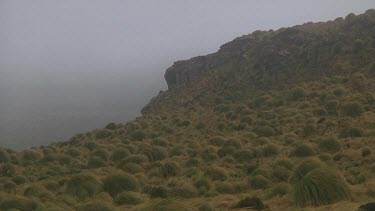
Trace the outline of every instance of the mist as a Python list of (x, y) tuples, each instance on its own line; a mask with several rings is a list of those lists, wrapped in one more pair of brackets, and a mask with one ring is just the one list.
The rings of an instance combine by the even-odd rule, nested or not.
[(161, 90), (166, 90), (166, 85), (163, 77), (165, 69), (172, 65), (174, 61), (215, 52), (223, 44), (239, 36), (258, 30), (276, 29), (312, 21), (325, 21), (344, 16), (352, 12), (358, 14), (375, 7), (374, 0), (362, 0), (360, 4), (355, 0), (321, 0), (307, 1), (291, 0), (285, 1), (225, 0), (188, 1), (164, 0), (154, 1), (136, 0), (132, 1), (110, 0), (0, 0), (0, 146), (16, 149), (42, 145), (65, 140), (77, 133), (85, 132), (105, 125), (110, 122), (126, 122), (140, 115), (141, 108)]

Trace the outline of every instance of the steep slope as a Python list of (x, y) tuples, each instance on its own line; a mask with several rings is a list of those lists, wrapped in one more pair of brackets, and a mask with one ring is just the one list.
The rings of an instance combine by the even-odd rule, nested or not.
[(161, 93), (142, 109), (143, 116), (125, 124), (110, 123), (106, 127), (72, 137), (69, 141), (18, 152), (4, 149), (0, 150), (0, 210), (16, 209), (21, 210), (229, 210), (253, 209), (258, 210), (355, 210), (361, 205), (375, 200), (375, 167), (374, 163), (375, 111), (375, 11), (371, 9), (364, 14), (356, 16), (352, 14), (326, 23), (308, 23), (303, 25), (266, 32), (259, 31), (238, 38), (222, 46), (217, 53), (177, 62), (166, 71), (165, 76), (169, 89)]

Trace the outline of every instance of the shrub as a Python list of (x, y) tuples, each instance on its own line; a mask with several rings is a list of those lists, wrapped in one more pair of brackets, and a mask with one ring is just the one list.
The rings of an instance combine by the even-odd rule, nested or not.
[(87, 197), (91, 197), (100, 192), (102, 188), (102, 185), (94, 176), (86, 174), (79, 174), (73, 176), (69, 179), (68, 180), (65, 185), (65, 189), (66, 193), (78, 198), (78, 199), (83, 200), (87, 198)]
[(339, 135), (340, 138), (355, 137), (362, 137), (363, 133), (363, 131), (359, 128), (353, 128), (349, 127), (351, 128), (346, 128), (341, 131)]
[(0, 177), (5, 177), (3, 176), (11, 177), (14, 173), (15, 175), (16, 170), (14, 166), (15, 165), (13, 165), (9, 163), (4, 163), (6, 164), (0, 164)]
[(371, 150), (369, 149), (371, 148), (365, 147), (361, 149), (361, 153), (362, 157), (366, 157), (370, 155), (371, 155)]
[(6, 163), (10, 162), (10, 157), (8, 152), (2, 149), (0, 149), (0, 164), (2, 163)]
[(242, 144), (240, 140), (234, 139), (227, 139), (229, 140), (225, 141), (224, 146), (225, 147), (231, 146), (237, 149), (238, 149), (242, 148)]
[(290, 170), (293, 169), (293, 164), (291, 160), (287, 159), (279, 159), (281, 160), (277, 160), (274, 164), (275, 167), (282, 167)]
[(106, 203), (102, 202), (90, 202), (77, 206), (77, 210), (84, 211), (112, 211), (115, 209), (112, 206)]
[(345, 89), (343, 88), (338, 88), (334, 90), (333, 93), (336, 97), (340, 97), (344, 95), (345, 93)]
[(39, 152), (32, 150), (26, 150), (22, 152), (22, 159), (26, 161), (36, 161), (41, 159), (42, 157), (42, 156)]
[(293, 100), (299, 100), (305, 97), (306, 96), (306, 92), (303, 88), (299, 87), (294, 88), (291, 92), (291, 96)]
[(258, 136), (269, 137), (275, 135), (275, 131), (274, 128), (273, 128), (269, 126), (260, 126), (253, 129), (255, 130), (253, 130)]
[(105, 161), (107, 161), (109, 156), (108, 152), (106, 150), (102, 149), (97, 149), (99, 150), (95, 150), (92, 154), (92, 155), (100, 158)]
[(117, 129), (117, 125), (114, 123), (112, 122), (110, 123), (104, 128), (109, 130), (113, 130)]
[(164, 141), (166, 140), (157, 139), (153, 139), (151, 142), (151, 145), (157, 146), (166, 147), (168, 146), (168, 142)]
[(200, 160), (196, 158), (190, 158), (185, 162), (185, 166), (188, 167), (195, 167), (199, 166), (200, 162)]
[(77, 157), (81, 155), (81, 152), (78, 150), (74, 148), (69, 148), (71, 149), (67, 150), (66, 154), (67, 154), (73, 157)]
[(332, 161), (332, 159), (333, 159), (331, 155), (324, 153), (323, 153), (319, 155), (319, 158), (320, 160), (325, 162)]
[(186, 152), (184, 147), (182, 146), (176, 146), (172, 148), (169, 154), (170, 157), (179, 156), (186, 156)]
[(121, 164), (126, 163), (130, 163), (130, 162), (138, 164), (142, 164), (148, 161), (148, 158), (146, 156), (137, 154), (135, 155), (130, 155), (124, 159), (121, 163)]
[(18, 185), (24, 184), (28, 182), (28, 180), (25, 176), (19, 175), (15, 175), (14, 177), (13, 175), (12, 181), (16, 183)]
[(209, 180), (205, 178), (201, 178), (199, 179), (194, 182), (194, 186), (199, 190), (202, 191), (206, 191), (210, 190), (211, 186), (211, 184)]
[(223, 137), (217, 136), (218, 137), (214, 137), (208, 140), (208, 143), (212, 145), (219, 146), (221, 146), (225, 143), (225, 139)]
[(321, 140), (319, 144), (319, 147), (324, 150), (334, 153), (339, 151), (341, 148), (341, 144), (334, 138), (328, 138)]
[(178, 185), (172, 188), (170, 192), (173, 197), (190, 198), (196, 197), (197, 195), (197, 191), (195, 187), (189, 184), (180, 184), (182, 185)]
[(148, 158), (150, 162), (156, 161), (163, 160), (168, 157), (168, 153), (164, 148), (158, 147), (154, 147), (150, 148), (147, 148), (143, 150), (143, 152)]
[(130, 135), (131, 139), (138, 141), (144, 140), (142, 139), (146, 138), (146, 135), (143, 131), (139, 130), (134, 132)]
[(91, 157), (88, 161), (87, 167), (90, 168), (98, 168), (107, 166), (107, 163), (105, 161), (98, 157)]
[(219, 182), (215, 182), (215, 189), (218, 193), (225, 194), (233, 194), (235, 193), (235, 189), (232, 183), (227, 182), (223, 182), (221, 181)]
[(223, 168), (215, 166), (211, 166), (207, 168), (204, 174), (213, 180), (213, 181), (220, 180), (222, 181), (227, 179), (229, 177), (227, 171)]
[(273, 178), (277, 181), (288, 181), (288, 179), (290, 175), (290, 171), (282, 167), (275, 167), (274, 169), (273, 167), (273, 171), (272, 174)]
[(269, 193), (267, 197), (269, 198), (273, 198), (275, 196), (282, 196), (286, 195), (289, 191), (289, 185), (286, 183), (280, 183), (273, 187), (272, 188)]
[(122, 170), (131, 174), (136, 174), (144, 171), (143, 167), (135, 163), (124, 163), (124, 164), (119, 166)]
[(250, 179), (250, 184), (252, 188), (257, 189), (264, 189), (268, 187), (269, 183), (269, 182), (264, 176), (260, 175), (258, 175), (254, 176), (254, 177)]
[(10, 209), (18, 210), (36, 211), (41, 209), (40, 205), (36, 202), (26, 198), (15, 196), (3, 196), (0, 200), (0, 210), (12, 210)]
[(240, 121), (242, 123), (246, 123), (250, 125), (252, 124), (253, 120), (251, 116), (249, 115), (242, 117)]
[(279, 152), (279, 147), (277, 145), (271, 144), (267, 144), (266, 146), (262, 148), (263, 154), (265, 157), (274, 156), (278, 154)]
[(120, 193), (116, 198), (115, 202), (120, 205), (125, 205), (123, 204), (129, 205), (133, 205), (138, 204), (142, 202), (142, 198), (140, 194), (135, 192), (125, 192), (127, 191)]
[(249, 196), (240, 200), (235, 206), (235, 208), (249, 208), (257, 210), (262, 210), (267, 208), (267, 206), (263, 203), (261, 199), (257, 197), (249, 197)]
[(299, 157), (306, 157), (311, 156), (315, 154), (312, 148), (309, 146), (305, 144), (300, 144), (298, 145), (297, 145), (293, 152), (293, 155)]
[(112, 197), (115, 197), (120, 193), (124, 191), (136, 191), (138, 188), (138, 183), (136, 179), (132, 176), (127, 174), (114, 174), (106, 177), (103, 181), (103, 187), (104, 191), (108, 192)]
[(30, 197), (28, 198), (35, 197), (41, 199), (43, 201), (48, 201), (53, 200), (53, 196), (52, 193), (47, 190), (43, 187), (38, 185), (34, 185), (27, 187), (24, 192), (24, 196)]
[(219, 150), (218, 151), (217, 153), (219, 157), (223, 157), (229, 155), (233, 155), (235, 153), (236, 149), (235, 147), (231, 146), (221, 146), (223, 147)]
[(250, 150), (244, 149), (245, 150), (240, 150), (236, 152), (233, 156), (236, 161), (241, 162), (249, 162), (252, 158), (253, 160), (254, 156), (252, 152)]
[(317, 206), (325, 204), (330, 204), (334, 202), (349, 198), (350, 196), (349, 190), (345, 182), (336, 174), (330, 170), (325, 168), (317, 168), (310, 171), (306, 174), (298, 181), (294, 184), (293, 191), (293, 197), (297, 206), (313, 205)]
[(111, 137), (112, 133), (110, 130), (106, 129), (99, 129), (93, 134), (95, 134), (95, 138), (98, 139), (105, 139)]
[(90, 141), (88, 142), (84, 145), (84, 146), (91, 151), (99, 148), (99, 144), (94, 141)]
[(179, 170), (179, 167), (177, 163), (172, 161), (169, 161), (165, 163), (159, 168), (159, 172), (162, 177), (171, 177), (176, 176)]
[(145, 192), (149, 193), (151, 198), (163, 198), (167, 197), (168, 191), (166, 187), (162, 186), (152, 186)]
[(3, 190), (7, 193), (16, 193), (16, 189), (17, 185), (13, 182), (9, 181), (3, 184)]
[(217, 156), (216, 149), (213, 147), (208, 147), (202, 150), (204, 151), (201, 152), (201, 156), (203, 160), (207, 161), (211, 161), (219, 159), (218, 158), (218, 154)]
[(128, 156), (130, 154), (128, 150), (124, 149), (117, 149), (119, 150), (115, 150), (112, 154), (110, 158), (113, 162), (116, 162), (121, 160)]
[(361, 115), (363, 111), (363, 109), (362, 105), (357, 102), (349, 102), (342, 105), (340, 110), (342, 115), (352, 117), (357, 117)]

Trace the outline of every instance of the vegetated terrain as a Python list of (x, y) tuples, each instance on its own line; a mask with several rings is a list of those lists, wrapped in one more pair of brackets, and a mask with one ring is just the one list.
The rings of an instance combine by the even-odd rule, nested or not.
[(142, 110), (143, 116), (124, 124), (109, 123), (105, 128), (74, 136), (68, 141), (17, 152), (6, 149), (0, 150), (0, 210), (69, 210), (92, 211), (129, 210), (245, 210), (356, 210), (360, 206), (375, 200), (375, 10), (368, 10), (364, 15), (352, 15), (324, 23), (311, 23), (275, 31), (259, 31), (238, 38), (222, 46), (217, 53), (176, 62), (165, 74), (169, 89), (156, 97)]

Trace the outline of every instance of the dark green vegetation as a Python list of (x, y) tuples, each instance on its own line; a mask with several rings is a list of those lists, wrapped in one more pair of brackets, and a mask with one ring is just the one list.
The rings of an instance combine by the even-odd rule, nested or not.
[(375, 10), (369, 10), (365, 14), (356, 16), (352, 14), (326, 23), (311, 23), (275, 31), (257, 31), (223, 45), (217, 53), (184, 61), (177, 62), (165, 72), (169, 90), (161, 93), (144, 108), (142, 116), (125, 124), (110, 123), (107, 127), (71, 137), (69, 141), (18, 152), (0, 149), (0, 209), (5, 210), (210, 210), (223, 210), (249, 208), (255, 209), (288, 210), (309, 206), (317, 209), (328, 205), (330, 210), (339, 210), (371, 201), (375, 196), (375, 154), (375, 34)]

